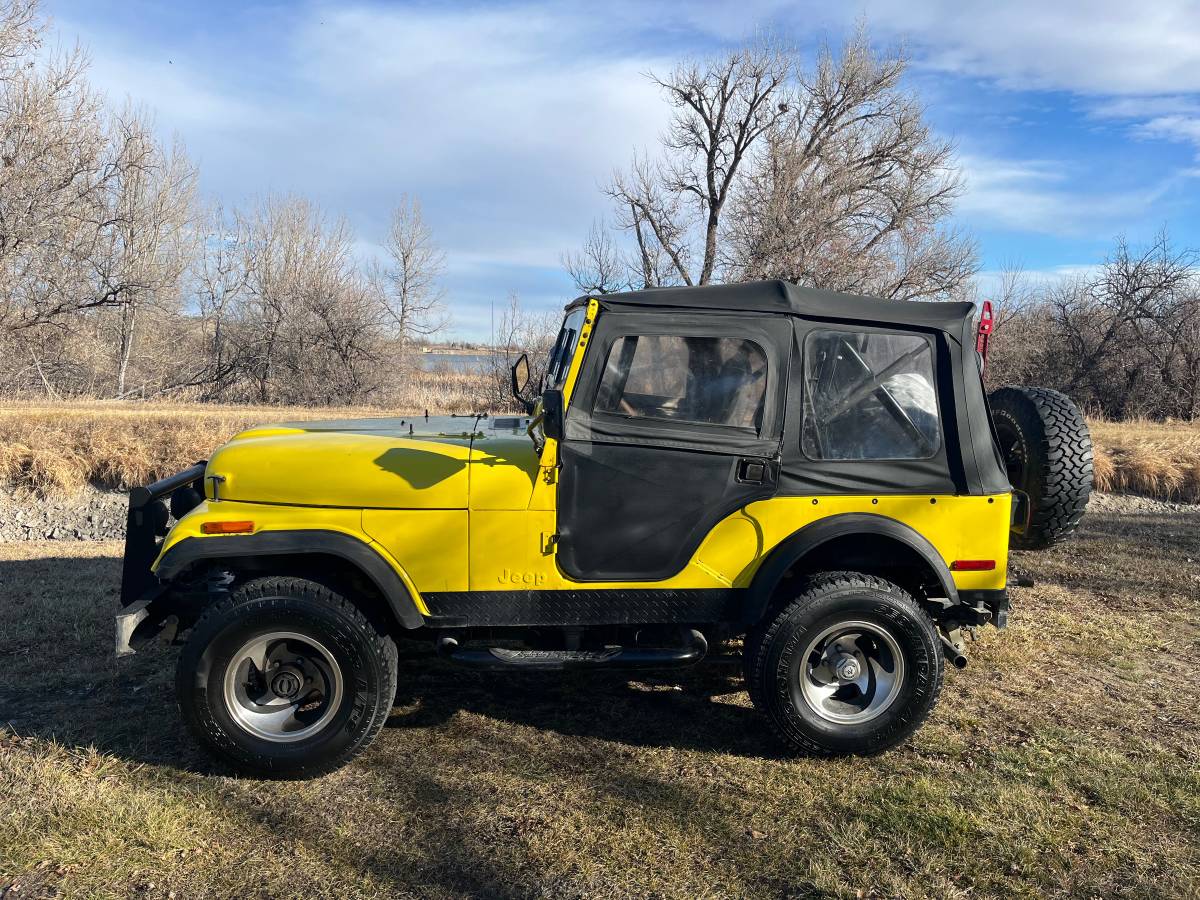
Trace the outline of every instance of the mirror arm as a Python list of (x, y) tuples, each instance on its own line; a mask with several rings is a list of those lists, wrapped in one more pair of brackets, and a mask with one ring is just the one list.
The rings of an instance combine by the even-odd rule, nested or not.
[(534, 445), (536, 455), (540, 457), (545, 446), (545, 441), (538, 433), (537, 428), (541, 425), (545, 413), (541, 413), (531, 420), (526, 430)]

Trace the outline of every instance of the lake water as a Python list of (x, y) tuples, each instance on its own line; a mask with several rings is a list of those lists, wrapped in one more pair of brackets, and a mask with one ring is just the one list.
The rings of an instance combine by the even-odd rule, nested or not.
[(420, 369), (427, 371), (446, 369), (457, 372), (463, 372), (478, 371), (488, 364), (491, 355), (484, 353), (469, 353), (457, 354), (432, 352), (430, 353), (416, 353)]

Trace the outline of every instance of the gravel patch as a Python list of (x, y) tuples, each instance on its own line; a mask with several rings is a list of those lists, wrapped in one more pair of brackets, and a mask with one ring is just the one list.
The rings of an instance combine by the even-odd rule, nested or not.
[[(89, 541), (123, 539), (128, 498), (127, 492), (89, 488), (77, 496), (64, 499), (41, 499), (9, 489), (0, 490), (0, 543), (33, 540)], [(1088, 511), (1109, 514), (1154, 513), (1200, 513), (1200, 505), (1135, 496), (1092, 492)]]
[(1100, 512), (1112, 514), (1143, 513), (1200, 513), (1200, 504), (1196, 504), (1174, 501), (1168, 501), (1129, 494), (1117, 494), (1093, 492), (1089, 499), (1088, 512)]
[(109, 491), (89, 488), (74, 497), (57, 499), (38, 498), (10, 490), (0, 491), (0, 542), (36, 540), (92, 541), (120, 539), (124, 537), (128, 494), (123, 491)]

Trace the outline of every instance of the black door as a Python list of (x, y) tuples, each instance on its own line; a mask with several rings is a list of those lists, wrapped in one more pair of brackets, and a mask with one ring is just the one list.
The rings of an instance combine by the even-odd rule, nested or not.
[(742, 506), (775, 494), (791, 329), (786, 316), (705, 314), (698, 316), (673, 310), (650, 313), (605, 312), (600, 320), (566, 416), (558, 494), (558, 562), (564, 573), (577, 580), (662, 580), (681, 571), (712, 527)]

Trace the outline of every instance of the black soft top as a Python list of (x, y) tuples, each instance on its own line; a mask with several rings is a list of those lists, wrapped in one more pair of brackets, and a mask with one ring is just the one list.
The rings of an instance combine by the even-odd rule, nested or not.
[(802, 287), (782, 280), (730, 284), (656, 288), (613, 294), (583, 296), (568, 305), (568, 309), (595, 297), (606, 307), (662, 308), (786, 314), (819, 319), (852, 321), (880, 326), (901, 325), (943, 330), (957, 336), (963, 333), (964, 321), (974, 316), (975, 306), (967, 302), (946, 302), (894, 301)]

